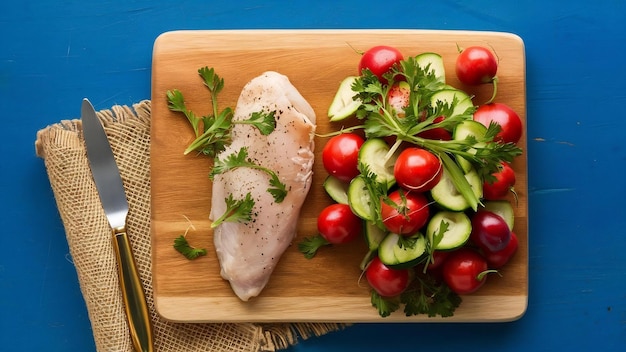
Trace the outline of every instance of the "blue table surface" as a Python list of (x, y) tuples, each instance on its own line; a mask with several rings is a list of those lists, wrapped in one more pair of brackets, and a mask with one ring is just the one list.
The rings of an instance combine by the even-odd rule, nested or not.
[(153, 40), (163, 32), (181, 29), (247, 29), (384, 28), (484, 30), (516, 33), (525, 41), (527, 65), (527, 139), (530, 235), (529, 262), (530, 287), (528, 311), (518, 322), (490, 324), (359, 324), (338, 332), (300, 342), (289, 351), (453, 350), (580, 350), (598, 347), (604, 351), (626, 349), (626, 206), (626, 151), (623, 144), (626, 130), (626, 68), (623, 61), (626, 32), (626, 1), (613, 0), (555, 2), (541, 1), (395, 1), (383, 4), (377, 1), (139, 1), (9, 1), (0, 10), (0, 111), (4, 135), (1, 139), (1, 213), (3, 230), (0, 236), (0, 351), (95, 351), (90, 324), (43, 161), (35, 156), (34, 141), (38, 130), (63, 119), (77, 118), (81, 99), (88, 96), (98, 110), (117, 104), (131, 104), (150, 97), (151, 61)]

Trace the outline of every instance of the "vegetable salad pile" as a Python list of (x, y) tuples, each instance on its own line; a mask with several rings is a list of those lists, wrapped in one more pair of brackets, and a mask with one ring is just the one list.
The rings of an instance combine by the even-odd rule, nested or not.
[(402, 308), (406, 315), (451, 316), (461, 303), (461, 296), (475, 292), (515, 254), (519, 242), (513, 230), (515, 205), (507, 199), (514, 191), (515, 175), (510, 163), (523, 152), (517, 145), (522, 135), (522, 121), (514, 110), (497, 100), (497, 60), (491, 50), (477, 46), (461, 49), (456, 61), (457, 79), (467, 86), (490, 85), (494, 91), (488, 102), (474, 106), (471, 95), (446, 83), (443, 58), (435, 53), (425, 53), (405, 58), (398, 49), (387, 46), (376, 46), (364, 52), (358, 65), (359, 75), (346, 77), (341, 84), (329, 109), (329, 119), (334, 122), (352, 119), (356, 124), (329, 135), (322, 153), (322, 162), (328, 175), (323, 187), (334, 201), (318, 215), (318, 234), (299, 242), (299, 250), (309, 259), (326, 245), (344, 245), (364, 237), (369, 249), (360, 265), (371, 290), (371, 302), (383, 318)]

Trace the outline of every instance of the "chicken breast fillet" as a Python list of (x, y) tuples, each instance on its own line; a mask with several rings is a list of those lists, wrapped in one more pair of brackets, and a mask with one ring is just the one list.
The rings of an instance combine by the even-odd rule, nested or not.
[(261, 170), (242, 167), (214, 176), (210, 220), (218, 219), (226, 210), (225, 200), (231, 193), (235, 199), (243, 199), (249, 191), (255, 203), (252, 213), (252, 220), (248, 222), (225, 222), (214, 228), (214, 242), (221, 269), (221, 276), (229, 282), (236, 295), (244, 301), (259, 295), (268, 282), (281, 256), (294, 239), (300, 210), (310, 188), (313, 173), (314, 151), (315, 113), (310, 105), (284, 75), (269, 71), (250, 81), (243, 89), (237, 103), (233, 120), (246, 120), (255, 112), (274, 112), (277, 124), (275, 130), (265, 137), (253, 125), (235, 124), (232, 131), (232, 143), (216, 157), (223, 160), (228, 155), (239, 152), (242, 147), (246, 147), (251, 161), (276, 172), (281, 180), (287, 187), (288, 192), (283, 202), (277, 203), (268, 191), (270, 176)]

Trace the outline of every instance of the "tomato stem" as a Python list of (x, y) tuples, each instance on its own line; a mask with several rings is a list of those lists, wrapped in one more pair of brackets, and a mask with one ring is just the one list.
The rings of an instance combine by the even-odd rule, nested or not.
[(493, 89), (492, 95), (491, 98), (484, 104), (489, 104), (493, 102), (494, 101), (497, 94), (498, 78), (497, 76), (494, 76), (491, 83), (492, 83)]
[(498, 270), (493, 269), (489, 269), (482, 272), (477, 275), (476, 278), (477, 281), (482, 281), (486, 275), (493, 273), (497, 273), (501, 278), (502, 276)]

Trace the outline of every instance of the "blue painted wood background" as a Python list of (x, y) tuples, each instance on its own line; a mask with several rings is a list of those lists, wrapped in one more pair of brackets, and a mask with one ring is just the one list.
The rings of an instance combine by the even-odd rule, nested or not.
[(528, 312), (517, 322), (501, 324), (366, 324), (302, 342), (289, 350), (304, 352), (323, 351), (462, 350), (534, 351), (599, 349), (603, 351), (626, 350), (626, 181), (626, 113), (626, 70), (623, 57), (626, 34), (626, 1), (614, 0), (554, 2), (542, 1), (365, 1), (84, 1), (12, 1), (4, 4), (0, 13), (0, 82), (1, 150), (0, 213), (2, 228), (0, 236), (0, 351), (94, 351), (93, 337), (60, 220), (42, 161), (34, 155), (35, 132), (62, 119), (78, 118), (78, 102), (87, 95), (98, 109), (150, 99), (152, 41), (162, 32), (179, 29), (332, 28), (392, 28), (490, 30), (516, 33), (525, 40), (527, 61), (530, 252), (530, 287)]

